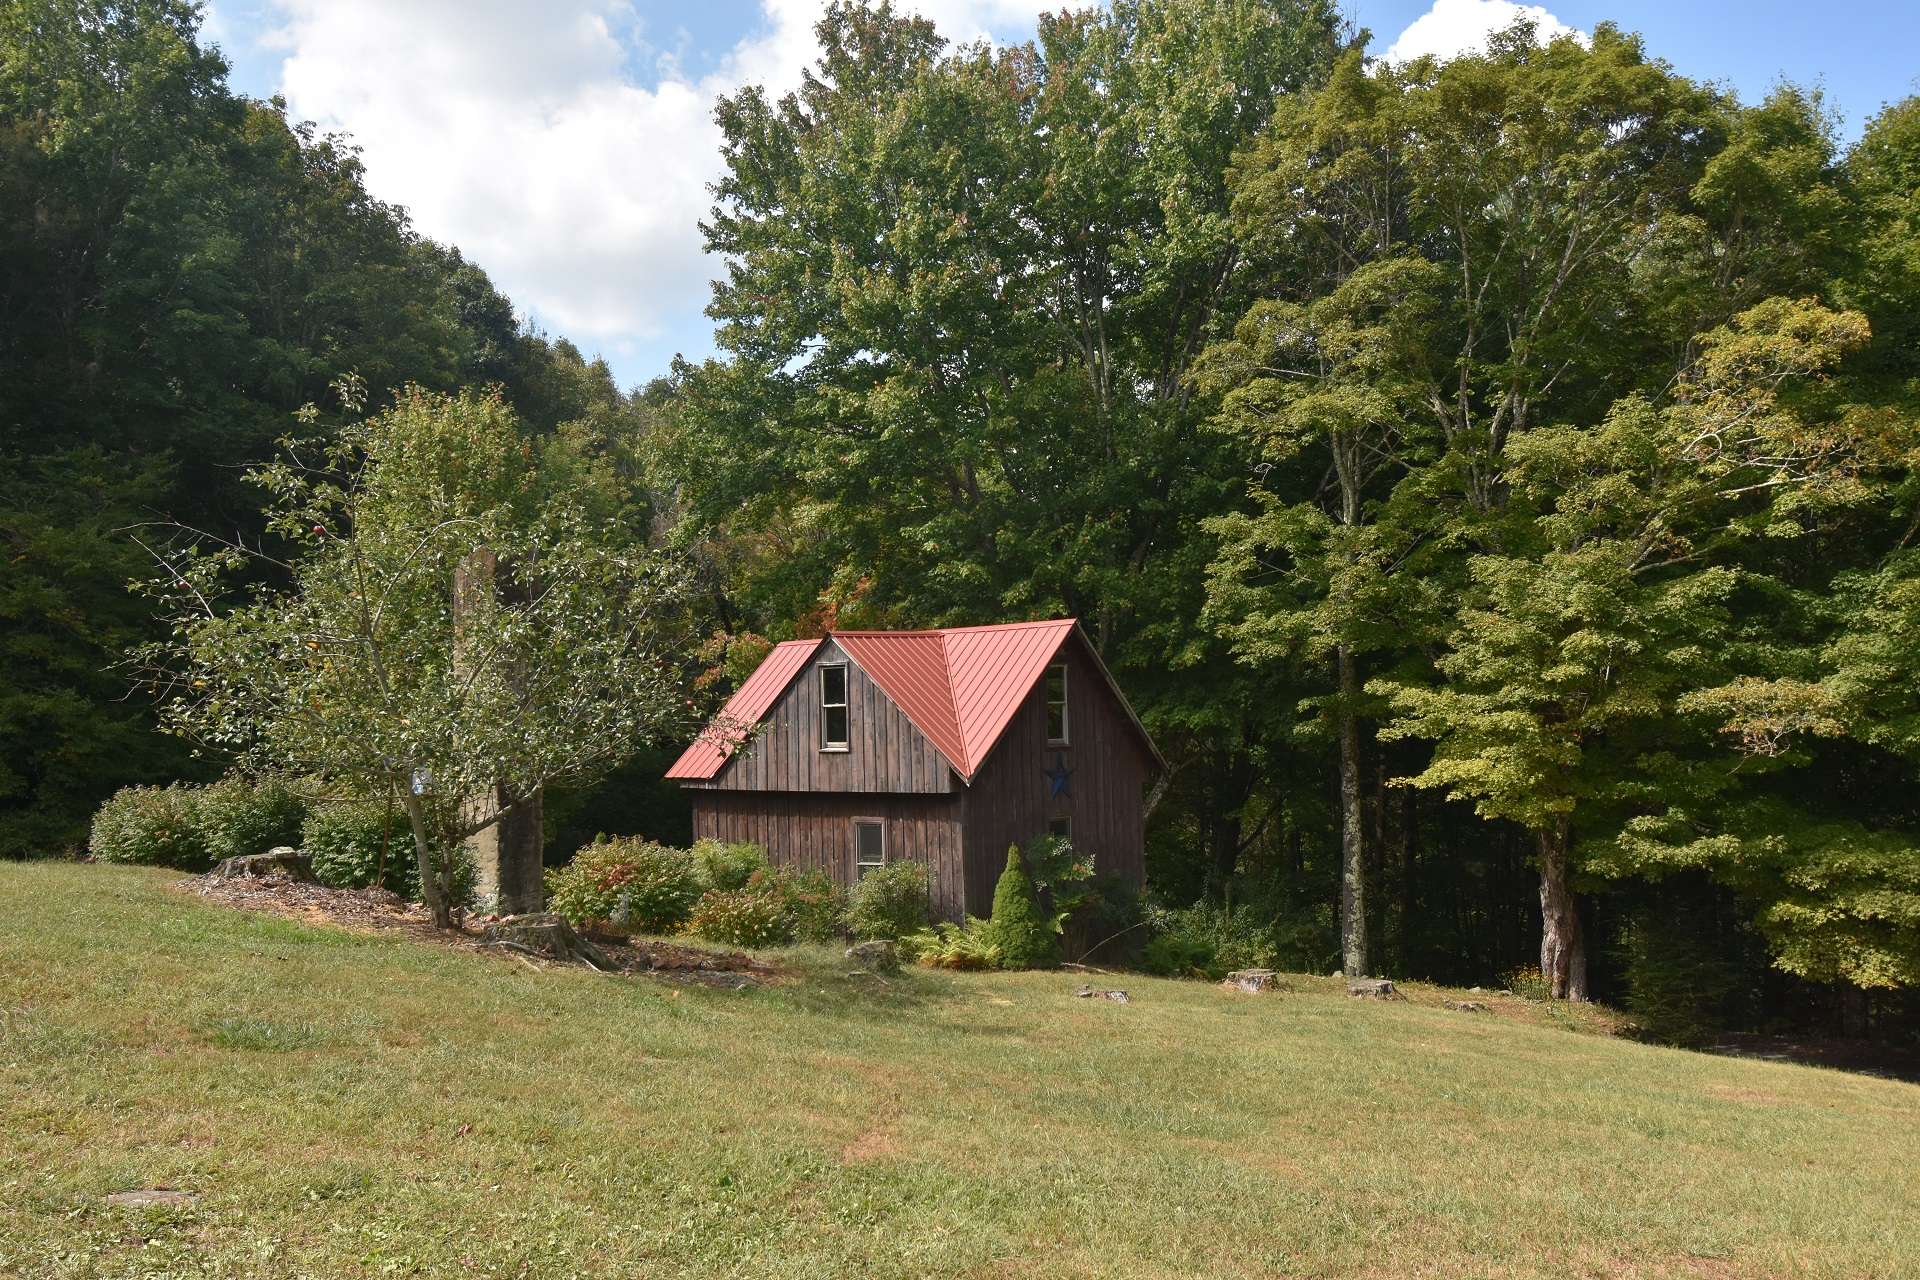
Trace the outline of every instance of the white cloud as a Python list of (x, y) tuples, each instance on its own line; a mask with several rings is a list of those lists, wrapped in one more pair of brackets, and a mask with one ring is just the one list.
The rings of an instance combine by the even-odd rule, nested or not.
[[(811, 30), (823, 5), (819, 0), (762, 0), (761, 26), (717, 59), (715, 73), (695, 78), (681, 71), (681, 53), (638, 45), (642, 25), (629, 0), (277, 0), (280, 24), (270, 38), (285, 51), (281, 86), (293, 114), (351, 134), (362, 147), (373, 194), (408, 207), (422, 233), (457, 246), (486, 269), (503, 291), (555, 330), (615, 354), (696, 323), (717, 265), (706, 261), (697, 224), (712, 203), (706, 185), (718, 176), (720, 136), (710, 117), (715, 97), (749, 82), (790, 89), (818, 50)], [(903, 6), (934, 18), (943, 34), (961, 41), (1023, 25), (1056, 0), (929, 0)], [(631, 70), (636, 52), (651, 52), (657, 79), (642, 85)]]
[(1488, 35), (1511, 26), (1522, 17), (1534, 21), (1538, 39), (1545, 41), (1561, 35), (1571, 35), (1586, 44), (1587, 34), (1561, 21), (1542, 5), (1514, 3), (1510, 0), (1435, 0), (1431, 9), (1408, 26), (1383, 55), (1388, 62), (1404, 62), (1429, 54), (1443, 60), (1471, 52), (1485, 51)]

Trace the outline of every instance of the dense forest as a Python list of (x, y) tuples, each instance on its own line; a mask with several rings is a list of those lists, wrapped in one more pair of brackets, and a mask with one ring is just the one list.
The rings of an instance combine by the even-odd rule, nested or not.
[[(1910, 1032), (1920, 965), (1920, 493), (1912, 476), (1920, 387), (1920, 99), (1887, 107), (1845, 148), (1817, 93), (1784, 84), (1758, 104), (1688, 77), (1615, 27), (1543, 44), (1521, 26), (1478, 55), (1389, 66), (1322, 0), (1159, 0), (1045, 17), (1031, 43), (960, 47), (884, 6), (833, 5), (821, 25), (822, 59), (788, 97), (749, 88), (718, 102), (726, 165), (704, 233), (720, 274), (710, 307), (721, 355), (628, 391), (572, 345), (528, 330), (482, 270), (370, 195), (352, 146), (233, 92), (188, 3), (25, 0), (0, 13), (0, 651), (0, 852), (19, 857), (78, 849), (92, 808), (122, 784), (219, 773), (160, 733), (120, 659), (158, 625), (126, 584), (150, 569), (135, 527), (160, 517), (252, 537), (258, 517), (237, 476), (346, 372), (373, 390), (498, 385), (528, 433), (576, 432), (626, 474), (656, 540), (692, 564), (704, 613), (701, 696), (716, 701), (774, 641), (837, 626), (938, 626), (1071, 614), (1081, 618), (1173, 765), (1150, 799), (1150, 890), (1158, 902), (1258, 938), (1283, 965), (1483, 983), (1538, 960), (1554, 994), (1649, 1001), (1677, 989), (1726, 1027)], [(672, 836), (684, 817), (644, 756), (602, 787), (552, 804), (550, 860), (602, 829)]]

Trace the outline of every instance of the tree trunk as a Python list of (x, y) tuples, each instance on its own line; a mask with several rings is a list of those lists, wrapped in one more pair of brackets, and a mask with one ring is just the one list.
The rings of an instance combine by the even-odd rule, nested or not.
[(1341, 911), (1343, 971), (1347, 977), (1364, 977), (1368, 970), (1368, 949), (1365, 876), (1365, 818), (1361, 790), (1360, 729), (1357, 708), (1359, 683), (1355, 660), (1345, 645), (1337, 647), (1339, 697), (1338, 724), (1340, 748), (1340, 794), (1342, 845), (1342, 878)]
[(409, 789), (405, 794), (404, 802), (414, 840), (422, 896), (435, 926), (441, 928), (452, 928), (451, 901), (441, 882), (439, 869), (435, 864), (422, 800)]
[(1589, 999), (1585, 948), (1577, 903), (1569, 885), (1569, 823), (1563, 818), (1555, 827), (1537, 833), (1540, 865), (1540, 899), (1542, 915), (1540, 969), (1553, 997), (1583, 1001)]

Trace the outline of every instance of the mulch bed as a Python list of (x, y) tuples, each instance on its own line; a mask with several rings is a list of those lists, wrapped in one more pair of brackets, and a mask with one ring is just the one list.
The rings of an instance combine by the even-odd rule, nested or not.
[[(481, 946), (481, 933), (492, 918), (458, 913), (453, 930), (436, 929), (423, 905), (409, 903), (388, 890), (335, 888), (276, 875), (220, 879), (202, 876), (182, 881), (177, 887), (206, 901), (233, 908), (363, 932), (401, 933), (413, 940), (499, 956), (511, 954)], [(613, 962), (615, 974), (648, 976), (685, 984), (737, 988), (780, 981), (788, 976), (784, 970), (737, 951), (722, 951), (673, 942), (591, 932), (585, 935)], [(552, 962), (513, 953), (512, 958), (533, 968), (557, 967)]]

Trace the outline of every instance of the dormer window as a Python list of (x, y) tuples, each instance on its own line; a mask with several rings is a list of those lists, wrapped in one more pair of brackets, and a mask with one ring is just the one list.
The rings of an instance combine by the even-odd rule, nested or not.
[(1049, 666), (1046, 677), (1047, 727), (1049, 745), (1066, 745), (1069, 739), (1068, 701), (1068, 671), (1066, 663), (1060, 663)]
[(847, 680), (847, 667), (843, 664), (821, 665), (819, 672), (821, 719), (821, 750), (846, 751), (849, 746)]

